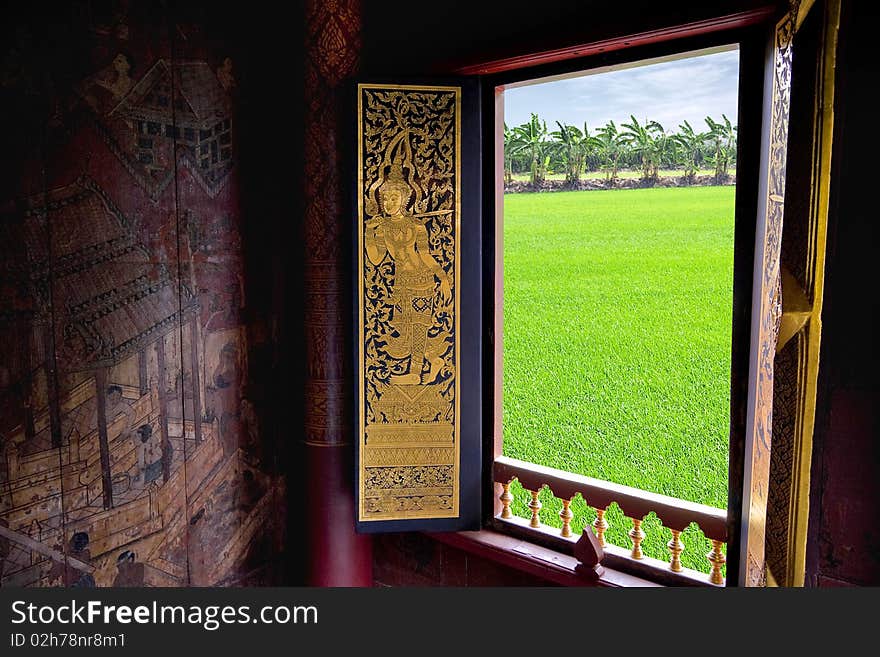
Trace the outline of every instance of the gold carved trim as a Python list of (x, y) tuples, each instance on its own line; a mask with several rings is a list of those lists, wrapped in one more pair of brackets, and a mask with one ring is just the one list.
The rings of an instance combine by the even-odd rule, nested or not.
[[(765, 221), (761, 256), (763, 260), (759, 278), (760, 294), (757, 358), (753, 363), (757, 384), (750, 416), (749, 457), (751, 461), (747, 483), (748, 532), (740, 583), (749, 586), (802, 586), (804, 582), (812, 446), (815, 418), (830, 181), (831, 152), (833, 132), (834, 74), (841, 0), (803, 1), (792, 0), (788, 15), (778, 23), (775, 34), (774, 70), (770, 120), (770, 137)], [(806, 289), (801, 286), (792, 274), (780, 266), (780, 247), (782, 238), (793, 38), (811, 9), (824, 11), (823, 39), (816, 64), (819, 82), (815, 98), (810, 209), (805, 257)], [(766, 525), (769, 480), (770, 450), (772, 437), (774, 358), (792, 339), (797, 339), (794, 418), (791, 476), (783, 485), (790, 486), (786, 536), (785, 571), (771, 573), (765, 564), (765, 543), (769, 538)]]
[(795, 32), (800, 29), (803, 22), (806, 18), (815, 3), (815, 0), (800, 0), (793, 10), (796, 16), (795, 21)]
[(769, 148), (763, 155), (767, 163), (767, 174), (763, 182), (765, 215), (760, 219), (757, 234), (753, 333), (755, 337), (750, 356), (750, 387), (748, 408), (744, 480), (744, 542), (738, 584), (748, 586), (763, 586), (765, 582), (765, 545), (772, 434), (774, 359), (782, 315), (781, 298), (780, 255), (784, 204), (791, 84), (792, 45), (798, 2), (793, 0), (789, 12), (779, 21), (774, 32), (772, 82), (769, 111)]
[(364, 460), (365, 467), (407, 465), (441, 465), (454, 462), (455, 455), (453, 447), (445, 447), (441, 448), (431, 447), (415, 449), (407, 448), (375, 448), (365, 447)]
[(782, 298), (782, 316), (776, 349), (777, 355), (790, 340), (802, 330), (809, 320), (812, 314), (812, 305), (807, 297), (806, 293), (801, 287), (794, 276), (783, 264), (781, 270)]
[(358, 89), (358, 388), (358, 520), (373, 521), (460, 517), (460, 396), (459, 363), (461, 192), (461, 88), (454, 86), (359, 84)]

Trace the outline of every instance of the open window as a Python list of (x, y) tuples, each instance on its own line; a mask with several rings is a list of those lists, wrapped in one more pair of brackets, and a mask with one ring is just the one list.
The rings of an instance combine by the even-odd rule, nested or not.
[[(675, 573), (704, 581), (713, 568), (704, 553), (712, 547), (699, 527), (716, 528), (715, 540), (723, 539), (728, 492), (733, 288), (737, 100), (739, 55), (737, 42), (715, 47), (497, 86), (496, 92), (504, 104), (504, 204), (496, 210), (496, 230), (500, 230), (503, 299), (495, 305), (504, 323), (495, 340), (502, 351), (502, 451), (505, 467), (523, 470), (506, 492), (502, 529), (532, 523), (534, 507), (541, 505), (539, 520), (557, 533), (578, 534), (591, 525), (611, 558), (622, 546), (641, 563), (668, 561), (673, 550)], [(520, 482), (534, 480), (526, 471), (533, 465), (556, 469), (559, 477), (574, 475), (567, 487), (582, 487), (574, 499), (558, 499), (549, 489), (525, 491)], [(667, 506), (691, 509), (691, 524), (683, 518), (664, 528), (657, 517)], [(606, 482), (631, 489), (627, 495), (645, 500), (624, 510), (613, 500), (622, 490), (604, 489)], [(647, 511), (647, 493), (663, 507)]]
[[(761, 584), (766, 578), (764, 550), (774, 539), (767, 534), (772, 409), (780, 391), (774, 389), (773, 374), (780, 324), (802, 334), (818, 331), (818, 302), (812, 287), (805, 324), (784, 309), (787, 277), (780, 275), (782, 223), (791, 84), (791, 52), (798, 28), (813, 24), (813, 37), (804, 40), (804, 78), (827, 68), (837, 8), (830, 2), (779, 13), (773, 7), (708, 22), (462, 69), (463, 78), (423, 83), (370, 83), (358, 85), (356, 218), (354, 232), (355, 335), (358, 523), (360, 531), (445, 530), (473, 529), (477, 523), (578, 558), (583, 576), (601, 579), (603, 566), (671, 584)], [(732, 252), (729, 449), (726, 508), (711, 507), (591, 476), (514, 459), (504, 454), (503, 245), (503, 87), (525, 80), (732, 46), (738, 48), (740, 67), (736, 197)], [(812, 140), (829, 119), (819, 111), (807, 112), (798, 137)], [(787, 225), (821, 225), (822, 197), (800, 219), (786, 216)], [(644, 553), (648, 533), (666, 532), (658, 544), (666, 555)], [(609, 526), (624, 523), (625, 546), (611, 546)], [(797, 246), (815, 260), (816, 231)], [(703, 558), (706, 568), (687, 568), (682, 552)], [(813, 168), (812, 188), (821, 189), (826, 164)], [(827, 75), (811, 90), (814, 98), (830, 89)], [(692, 524), (698, 525), (706, 548), (691, 541)], [(514, 493), (518, 484), (523, 489), (519, 517)], [(594, 510), (576, 520), (579, 503)], [(814, 362), (819, 355), (815, 346), (803, 363)], [(803, 464), (804, 440), (794, 448)], [(546, 522), (551, 503), (555, 522)], [(797, 393), (808, 400), (810, 389)]]

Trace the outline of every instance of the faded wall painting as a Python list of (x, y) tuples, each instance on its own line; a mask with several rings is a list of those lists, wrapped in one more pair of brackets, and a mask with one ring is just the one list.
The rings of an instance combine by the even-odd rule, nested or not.
[(359, 517), (361, 521), (418, 518), (454, 518), (459, 516), (458, 331), (458, 287), (460, 191), (459, 157), (461, 89), (454, 87), (406, 87), (359, 85), (359, 183), (360, 241), (359, 324), (360, 381)]
[[(131, 19), (126, 13), (129, 3), (105, 3), (116, 8), (107, 14), (88, 14), (78, 43), (87, 47), (81, 76), (61, 76), (44, 94), (52, 108), (43, 132), (27, 139), (16, 164), (20, 177), (0, 201), (2, 277), (0, 288), (0, 586), (180, 586), (272, 583), (269, 571), (283, 549), (285, 484), (266, 449), (249, 359), (266, 334), (243, 320), (247, 306), (240, 239), (241, 214), (236, 163), (236, 63), (225, 53), (202, 44), (197, 28)], [(22, 26), (18, 41), (7, 48), (2, 82), (9, 94), (23, 93), (36, 75), (22, 60), (30, 47), (27, 26)]]

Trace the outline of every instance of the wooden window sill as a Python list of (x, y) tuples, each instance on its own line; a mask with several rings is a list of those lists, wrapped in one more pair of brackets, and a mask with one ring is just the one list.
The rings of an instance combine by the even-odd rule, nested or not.
[(511, 536), (489, 529), (484, 530), (443, 533), (427, 533), (427, 535), (444, 544), (563, 586), (640, 587), (659, 587), (664, 585), (652, 581), (615, 570), (606, 566), (602, 575), (598, 580), (589, 580), (575, 571), (578, 561), (572, 556)]

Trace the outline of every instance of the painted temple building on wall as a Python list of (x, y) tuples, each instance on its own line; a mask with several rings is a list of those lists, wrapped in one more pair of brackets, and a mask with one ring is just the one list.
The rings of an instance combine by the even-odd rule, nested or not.
[(184, 153), (183, 163), (195, 171), (209, 194), (214, 194), (231, 168), (232, 160), (231, 133), (231, 121), (226, 93), (217, 75), (205, 62), (178, 62), (173, 65), (164, 59), (157, 62), (108, 114), (112, 124), (119, 122), (125, 124), (119, 139), (135, 145), (134, 160), (149, 178), (155, 172), (165, 173), (163, 163), (168, 161), (171, 152), (175, 147)]
[(0, 586), (164, 586), (236, 584), (253, 567), (252, 545), (280, 540), (278, 508), (283, 496), (284, 480), (261, 469), (257, 415), (247, 392), (247, 331), (238, 318), (243, 302), (233, 161), (229, 60), (215, 71), (206, 61), (158, 59), (134, 80), (130, 57), (121, 53), (73, 88), (59, 157), (72, 164), (49, 179), (33, 179), (34, 193), (5, 201), (0, 236), (2, 263), (0, 344)]

